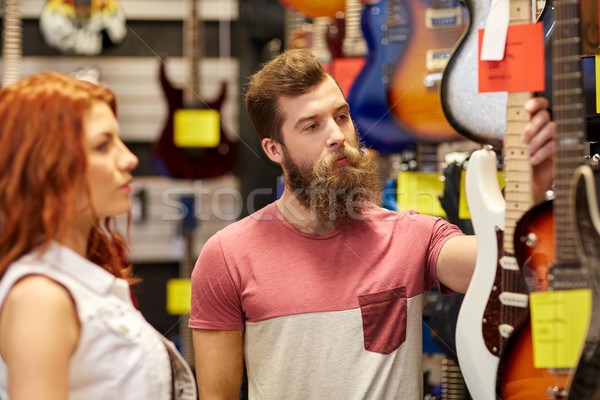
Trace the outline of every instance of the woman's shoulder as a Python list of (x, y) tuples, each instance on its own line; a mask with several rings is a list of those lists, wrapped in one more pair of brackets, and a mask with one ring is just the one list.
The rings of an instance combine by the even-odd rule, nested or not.
[[(12, 330), (24, 332), (24, 330), (28, 333), (24, 336), (30, 336), (28, 340), (32, 338), (36, 331), (43, 332), (42, 336), (46, 337), (56, 335), (63, 338), (67, 343), (70, 336), (73, 340), (72, 344), (75, 345), (79, 332), (79, 320), (77, 316), (75, 305), (68, 291), (60, 284), (46, 276), (38, 275), (27, 275), (14, 283), (5, 297), (0, 314), (0, 332), (6, 331), (2, 328), (8, 327)], [(0, 334), (1, 342), (5, 339), (4, 335)]]

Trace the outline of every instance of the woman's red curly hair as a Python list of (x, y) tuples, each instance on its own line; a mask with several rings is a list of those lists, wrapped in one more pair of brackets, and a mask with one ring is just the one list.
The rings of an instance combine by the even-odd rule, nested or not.
[[(114, 93), (107, 88), (54, 72), (43, 72), (26, 78), (15, 84), (0, 90), (0, 276), (18, 258), (40, 247), (44, 252), (52, 241), (60, 241), (67, 230), (75, 221), (77, 203), (83, 189), (92, 205), (86, 178), (87, 158), (84, 142), (83, 118), (94, 101), (107, 103), (116, 115), (116, 99)], [(126, 249), (125, 241), (114, 230), (114, 218), (107, 218), (101, 223), (97, 218), (88, 238), (88, 251), (87, 258), (116, 276), (130, 279), (130, 268), (124, 268), (122, 252)]]

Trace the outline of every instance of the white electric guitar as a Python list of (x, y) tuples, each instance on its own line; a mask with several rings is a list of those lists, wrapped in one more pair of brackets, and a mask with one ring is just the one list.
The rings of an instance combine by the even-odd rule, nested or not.
[[(514, 253), (513, 239), (516, 225), (523, 214), (533, 205), (532, 174), (527, 147), (520, 139), (530, 115), (524, 110), (524, 104), (533, 95), (528, 92), (508, 93), (506, 111), (506, 130), (504, 134), (503, 161), (506, 186), (503, 198), (497, 179), (497, 163), (495, 153), (489, 148), (475, 151), (470, 158), (466, 174), (466, 194), (478, 247), (475, 269), (458, 316), (456, 331), (456, 345), (459, 364), (471, 396), (478, 400), (495, 399), (498, 376), (501, 371), (500, 357), (513, 331), (526, 320), (528, 313), (528, 297)], [(531, 23), (531, 0), (510, 0), (510, 24)]]

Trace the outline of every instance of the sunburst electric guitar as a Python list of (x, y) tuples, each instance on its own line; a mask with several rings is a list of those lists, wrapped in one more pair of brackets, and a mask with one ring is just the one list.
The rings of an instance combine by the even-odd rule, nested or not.
[[(555, 198), (529, 210), (518, 223), (515, 235), (515, 253), (530, 297), (537, 293), (562, 291), (566, 296), (571, 290), (588, 288), (588, 283), (577, 254), (570, 204), (571, 179), (576, 169), (584, 163), (585, 113), (580, 57), (581, 52), (580, 21), (577, 2), (570, 0), (554, 0), (556, 24), (552, 39), (553, 61), (553, 118), (556, 123), (555, 143), (556, 147), (554, 161), (555, 167), (554, 192)], [(504, 399), (565, 399), (569, 394), (569, 383), (576, 366), (565, 363), (540, 362), (535, 348), (541, 344), (534, 340), (532, 323), (525, 323), (519, 332), (515, 332), (513, 341), (509, 349), (505, 352), (507, 369), (500, 386), (500, 396)], [(577, 315), (581, 307), (565, 310), (570, 315)], [(560, 339), (567, 342), (582, 339), (573, 336)], [(556, 347), (550, 347), (556, 351), (561, 350)]]
[[(403, 0), (402, 5), (408, 9), (409, 35), (404, 49), (395, 63), (387, 95), (387, 101), (392, 115), (403, 131), (420, 141), (437, 142), (461, 138), (458, 132), (448, 123), (442, 108), (440, 94), (440, 82), (447, 62), (467, 26), (468, 14), (466, 7), (457, 0), (434, 0), (430, 2), (422, 0)], [(393, 8), (390, 12), (395, 12)]]
[[(496, 399), (497, 378), (502, 372), (501, 356), (512, 333), (527, 318), (528, 298), (514, 254), (513, 236), (517, 223), (521, 217), (533, 204), (532, 174), (527, 147), (521, 140), (522, 133), (529, 120), (529, 115), (524, 108), (525, 103), (533, 94), (529, 92), (512, 92), (507, 94), (506, 117), (503, 159), (505, 183), (504, 198), (500, 190), (497, 179), (497, 165), (495, 153), (488, 148), (474, 152), (469, 161), (466, 174), (466, 194), (478, 247), (475, 269), (458, 316), (456, 331), (456, 345), (459, 364), (471, 396), (477, 400)], [(531, 24), (531, 0), (510, 0), (510, 24)]]

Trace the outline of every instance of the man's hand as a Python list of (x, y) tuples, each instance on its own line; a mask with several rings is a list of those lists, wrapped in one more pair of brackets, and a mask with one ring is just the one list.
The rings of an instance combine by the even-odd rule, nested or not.
[(539, 97), (533, 97), (525, 105), (526, 111), (530, 113), (531, 117), (530, 121), (526, 126), (522, 137), (524, 143), (528, 145), (528, 149), (530, 153), (530, 161), (533, 167), (533, 179), (534, 199), (536, 203), (544, 200), (546, 191), (550, 189), (554, 175), (554, 168), (553, 164), (554, 160), (555, 145), (554, 138), (556, 127), (555, 123), (551, 121), (551, 115), (548, 109), (548, 102), (545, 98)]

